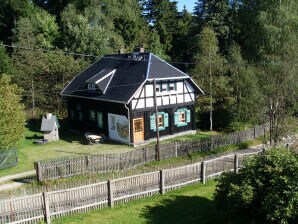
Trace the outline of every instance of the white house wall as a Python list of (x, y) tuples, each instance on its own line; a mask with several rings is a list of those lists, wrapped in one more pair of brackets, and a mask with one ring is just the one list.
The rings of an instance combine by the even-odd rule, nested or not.
[[(177, 81), (176, 84), (176, 90), (162, 91), (156, 92), (157, 98), (157, 105), (159, 106), (166, 105), (170, 105), (180, 103), (193, 102), (195, 99), (194, 89), (190, 83), (186, 80), (184, 82), (182, 81)], [(136, 109), (149, 108), (154, 106), (153, 93), (153, 83), (146, 83), (146, 84), (136, 92), (132, 100), (132, 109)], [(160, 86), (158, 82), (156, 86)]]

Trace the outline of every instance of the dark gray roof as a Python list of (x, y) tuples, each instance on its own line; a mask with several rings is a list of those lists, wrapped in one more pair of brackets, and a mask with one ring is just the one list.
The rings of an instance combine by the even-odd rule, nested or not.
[[(126, 54), (120, 54), (106, 55), (91, 65), (72, 80), (61, 93), (62, 96), (85, 97), (99, 100), (114, 101), (124, 103), (128, 103), (131, 98), (134, 94), (142, 85), (146, 80), (157, 79), (176, 79), (174, 78), (190, 79), (190, 77), (181, 71), (151, 53), (128, 53)], [(96, 90), (88, 90), (86, 83), (99, 81), (97, 80), (103, 79), (97, 83), (98, 89)], [(106, 76), (115, 69), (114, 74), (104, 78)], [(200, 93), (202, 91), (195, 85), (195, 89)]]
[(43, 116), (42, 118), (41, 131), (53, 131), (55, 128), (55, 126), (57, 119), (55, 115), (53, 115), (49, 118), (51, 119), (46, 119), (46, 116)]

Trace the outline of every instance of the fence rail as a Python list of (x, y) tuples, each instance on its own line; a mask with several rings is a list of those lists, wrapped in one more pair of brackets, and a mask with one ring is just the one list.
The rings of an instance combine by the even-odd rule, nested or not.
[(44, 192), (32, 195), (22, 196), (0, 201), (0, 224), (9, 223), (34, 223), (43, 220), (48, 223), (51, 223), (51, 219), (77, 212), (85, 212), (94, 209), (99, 209), (107, 206), (112, 207), (116, 204), (125, 203), (140, 198), (151, 196), (158, 193), (163, 194), (168, 191), (190, 184), (198, 182), (205, 183), (205, 179), (211, 179), (226, 171), (234, 170), (236, 173), (242, 165), (242, 162), (245, 157), (262, 152), (260, 151), (253, 153), (228, 155), (184, 166), (147, 173), (140, 174), (112, 180), (82, 186), (68, 189), (48, 192)]
[[(137, 166), (142, 165), (155, 160), (156, 154), (155, 146), (149, 145), (142, 148), (132, 151), (116, 154), (99, 154), (77, 157), (66, 157), (55, 159), (36, 162), (35, 167), (37, 175), (37, 179), (40, 181), (51, 179), (55, 179), (94, 173), (103, 173), (111, 171), (117, 171), (130, 169)], [(160, 159), (171, 158), (181, 156), (185, 156), (193, 152), (206, 151), (219, 147), (232, 144), (239, 144), (239, 143), (251, 140), (263, 135), (269, 129), (268, 125), (261, 125), (249, 129), (228, 134), (212, 136), (194, 141), (180, 142), (171, 142), (160, 145)]]
[(3, 169), (17, 165), (18, 161), (17, 153), (17, 149), (15, 148), (12, 149), (0, 151), (0, 170)]

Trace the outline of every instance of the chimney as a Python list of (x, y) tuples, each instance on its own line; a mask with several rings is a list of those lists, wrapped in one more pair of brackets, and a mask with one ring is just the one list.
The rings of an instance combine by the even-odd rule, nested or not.
[(52, 115), (52, 113), (46, 113), (46, 119), (50, 119)]
[(144, 47), (142, 46), (138, 47), (137, 46), (134, 50), (134, 53), (144, 53)]

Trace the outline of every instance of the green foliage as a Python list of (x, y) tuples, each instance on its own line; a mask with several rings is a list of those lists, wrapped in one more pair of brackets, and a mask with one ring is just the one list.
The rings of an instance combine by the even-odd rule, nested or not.
[[(63, 111), (63, 104), (62, 99), (59, 95), (62, 89), (86, 64), (81, 60), (76, 60), (71, 56), (67, 56), (58, 51), (54, 52), (33, 51), (20, 49), (15, 49), (12, 56), (15, 69), (14, 80), (22, 88), (28, 90), (24, 92), (23, 98), (26, 108), (32, 110), (32, 117), (37, 116), (37, 107), (43, 111), (46, 110), (59, 113)], [(29, 48), (40, 48), (51, 49), (55, 48), (55, 44), (59, 37), (58, 26), (55, 21), (55, 17), (50, 15), (45, 11), (40, 9), (36, 9), (34, 14), (30, 17), (22, 18), (20, 19), (14, 32), (15, 34), (15, 44), (19, 46), (26, 46)]]
[(7, 44), (11, 43), (12, 31), (21, 17), (26, 17), (31, 15), (34, 7), (33, 6), (32, 2), (27, 0), (1, 0), (0, 15), (0, 41), (1, 41)]
[(0, 43), (0, 74), (5, 73), (10, 74), (12, 70), (12, 63), (10, 58), (7, 54), (5, 47)]
[(78, 53), (91, 54), (97, 56), (102, 56), (108, 53), (113, 53), (119, 49), (124, 45), (123, 40), (121, 36), (114, 32), (114, 27), (112, 21), (107, 18), (102, 12), (94, 7), (88, 7), (84, 9), (83, 13), (79, 12), (73, 5), (69, 5), (63, 12), (61, 16), (62, 27), (63, 41), (65, 48), (69, 51)]
[(0, 125), (1, 129), (0, 130), (0, 150), (4, 150), (16, 146), (17, 142), (23, 138), (25, 121), (25, 117), (24, 108), (21, 102), (21, 91), (16, 85), (12, 84), (10, 78), (6, 75), (2, 74), (0, 77)]
[(264, 110), (262, 110), (263, 98), (261, 91), (261, 87), (258, 83), (258, 79), (257, 74), (258, 72), (256, 68), (250, 65), (242, 58), (240, 46), (236, 44), (231, 45), (227, 59), (228, 63), (228, 71), (231, 77), (230, 84), (233, 88), (233, 94), (235, 99), (235, 103), (232, 108), (233, 108), (233, 118), (234, 122), (243, 122), (255, 124), (263, 121), (264, 117)]
[(214, 109), (224, 110), (229, 107), (234, 102), (234, 98), (231, 95), (232, 90), (229, 84), (229, 77), (225, 75), (226, 69), (225, 62), (225, 58), (220, 55), (219, 52), (218, 41), (215, 32), (211, 28), (207, 27), (202, 30), (200, 34), (199, 45), (199, 51), (196, 57), (195, 66), (192, 72), (192, 77), (196, 80), (198, 84), (203, 90), (206, 96), (199, 98), (198, 104), (202, 111), (210, 111), (210, 130), (212, 130), (212, 113)]
[(230, 223), (239, 223), (243, 218), (251, 221), (255, 223), (295, 223), (298, 219), (298, 178), (297, 174), (298, 170), (298, 156), (286, 149), (280, 148), (276, 148), (265, 152), (263, 155), (254, 156), (246, 160), (243, 167), (238, 174), (229, 172), (222, 175), (219, 180), (214, 197), (218, 207), (226, 217), (230, 219)]
[(231, 25), (229, 20), (228, 19), (230, 11), (229, 1), (227, 0), (198, 0), (195, 7), (194, 11), (194, 15), (198, 18), (198, 22), (203, 26), (207, 26), (211, 27), (218, 36), (220, 47), (221, 52), (226, 51), (227, 51), (229, 43), (229, 37)]
[(173, 2), (169, 0), (162, 0), (164, 1), (156, 0), (146, 0), (143, 4), (144, 13), (148, 23), (153, 25), (152, 29), (157, 31), (160, 37), (160, 41), (164, 46), (166, 53), (170, 53), (172, 46), (173, 34), (175, 33), (177, 26), (177, 21), (176, 19), (178, 15), (177, 6), (177, 2)]

